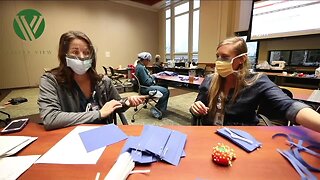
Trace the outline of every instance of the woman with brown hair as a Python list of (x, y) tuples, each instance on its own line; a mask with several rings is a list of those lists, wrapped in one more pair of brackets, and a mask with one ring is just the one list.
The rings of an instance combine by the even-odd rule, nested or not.
[(303, 125), (309, 128), (320, 132), (320, 116), (317, 112), (313, 110), (307, 105), (289, 98), (284, 92), (265, 75), (260, 73), (251, 73), (248, 68), (249, 64), (247, 53), (247, 47), (245, 41), (241, 38), (237, 37), (233, 37), (224, 40), (218, 45), (216, 55), (216, 72), (212, 75), (205, 78), (199, 89), (199, 93), (195, 101), (190, 108), (192, 115), (200, 119), (203, 125), (257, 125), (259, 122), (256, 112), (259, 105), (263, 102), (269, 107), (275, 108), (281, 117), (295, 123)]
[(118, 111), (125, 111), (131, 106), (136, 106), (140, 104), (144, 101), (145, 96), (132, 96), (127, 98), (120, 102), (121, 98), (109, 78), (105, 76), (97, 74), (96, 69), (96, 55), (91, 41), (84, 33), (77, 31), (70, 31), (61, 35), (59, 46), (59, 53), (58, 51), (59, 66), (47, 72), (41, 77), (39, 89), (40, 93), (38, 101), (41, 118), (46, 130), (51, 130), (84, 123), (91, 123), (104, 124), (113, 122), (113, 112)]

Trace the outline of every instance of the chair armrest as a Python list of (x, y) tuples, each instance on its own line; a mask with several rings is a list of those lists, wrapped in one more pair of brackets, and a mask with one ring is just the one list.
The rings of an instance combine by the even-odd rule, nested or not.
[(267, 125), (265, 126), (273, 126), (272, 122), (265, 116), (261, 114), (258, 114), (258, 117), (260, 117), (262, 121)]

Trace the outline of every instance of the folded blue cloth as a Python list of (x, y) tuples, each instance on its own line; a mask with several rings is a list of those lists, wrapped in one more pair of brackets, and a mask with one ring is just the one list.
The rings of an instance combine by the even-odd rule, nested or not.
[(241, 130), (228, 128), (224, 127), (217, 130), (217, 134), (218, 134), (228, 139), (232, 142), (248, 152), (252, 152), (253, 151), (262, 145), (262, 143), (256, 140), (253, 136), (246, 132)]
[(155, 126), (149, 125), (145, 125), (143, 130), (140, 136), (130, 136), (122, 150), (122, 152), (129, 152), (132, 157), (134, 162), (143, 163), (150, 163), (162, 160), (176, 166), (179, 164), (181, 158), (186, 156), (184, 149), (187, 139), (187, 135), (177, 131), (166, 128)]
[(174, 76), (178, 76), (178, 73), (170, 71), (164, 71), (157, 73), (157, 75), (161, 75)]

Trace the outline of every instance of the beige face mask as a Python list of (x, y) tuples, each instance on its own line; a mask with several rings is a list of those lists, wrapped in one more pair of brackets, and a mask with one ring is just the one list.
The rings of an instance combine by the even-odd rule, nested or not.
[(215, 64), (216, 64), (216, 70), (218, 74), (222, 77), (226, 77), (231, 74), (235, 72), (236, 72), (238, 71), (234, 71), (232, 67), (233, 60), (247, 54), (248, 53), (243, 53), (239, 55), (231, 59), (232, 60), (227, 59), (223, 59), (220, 57), (218, 57)]

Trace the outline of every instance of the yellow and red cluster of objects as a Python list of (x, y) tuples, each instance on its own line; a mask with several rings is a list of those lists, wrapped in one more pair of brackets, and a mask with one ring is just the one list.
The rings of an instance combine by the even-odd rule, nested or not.
[(218, 145), (214, 147), (213, 146), (212, 156), (212, 160), (216, 163), (220, 165), (227, 166), (232, 166), (232, 161), (236, 159), (236, 155), (233, 149), (228, 146), (221, 143), (218, 143)]

